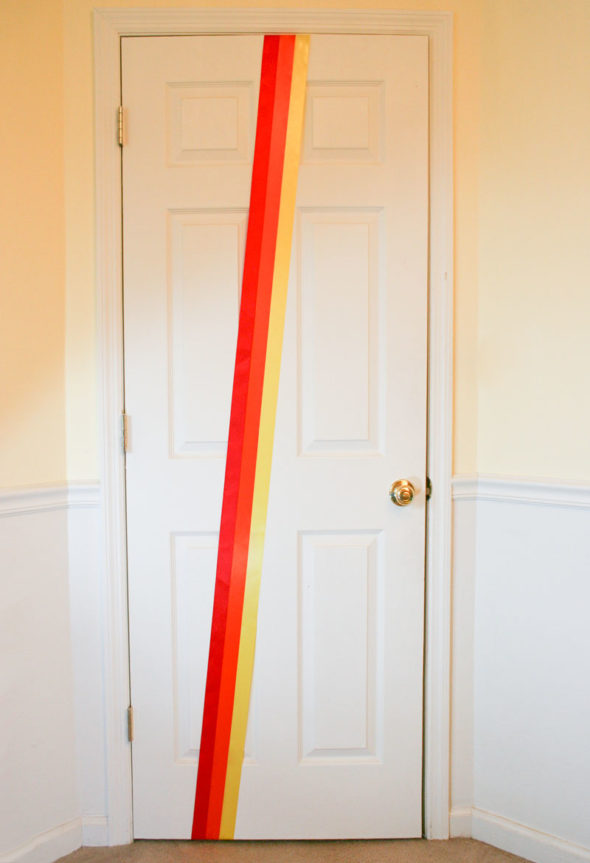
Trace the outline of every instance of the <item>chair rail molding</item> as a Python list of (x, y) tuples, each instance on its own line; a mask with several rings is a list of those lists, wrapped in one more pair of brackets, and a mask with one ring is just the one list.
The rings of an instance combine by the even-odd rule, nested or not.
[(98, 483), (60, 483), (60, 484), (35, 487), (25, 487), (0, 489), (0, 517), (7, 517), (45, 512), (47, 511), (84, 508), (97, 508), (100, 501), (100, 493)]
[(121, 257), (121, 154), (115, 136), (115, 118), (120, 99), (120, 39), (124, 36), (271, 32), (350, 33), (425, 35), (429, 40), (430, 100), (429, 405), (428, 471), (435, 489), (429, 505), (426, 593), (424, 832), (428, 838), (448, 838), (449, 830), (450, 629), (452, 360), (453, 213), (452, 156), (452, 14), (446, 12), (316, 9), (211, 9), (97, 9), (94, 13), (95, 101), (96, 232), (101, 435), (107, 599), (106, 666), (109, 683), (107, 721), (109, 843), (120, 844), (132, 841), (131, 772), (129, 745), (126, 740), (123, 717), (129, 699), (125, 541), (124, 467), (120, 444), (120, 416), (123, 406), (122, 294)]
[(475, 475), (457, 475), (452, 479), (453, 500), (458, 500), (510, 502), (537, 505), (582, 508), (590, 508), (590, 483), (580, 483), (567, 480), (473, 474)]

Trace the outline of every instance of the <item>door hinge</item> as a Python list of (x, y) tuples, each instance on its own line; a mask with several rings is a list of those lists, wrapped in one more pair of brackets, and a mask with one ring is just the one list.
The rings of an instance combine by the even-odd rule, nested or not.
[(432, 482), (429, 476), (426, 479), (426, 500), (430, 499), (432, 495)]
[(134, 712), (133, 707), (131, 704), (127, 709), (127, 718), (128, 740), (129, 742), (133, 742), (134, 738)]
[(121, 417), (121, 436), (123, 453), (127, 453), (128, 449), (129, 441), (129, 416), (124, 412), (122, 412)]
[(125, 114), (123, 106), (119, 106), (117, 112), (117, 138), (119, 146), (123, 147), (125, 142)]

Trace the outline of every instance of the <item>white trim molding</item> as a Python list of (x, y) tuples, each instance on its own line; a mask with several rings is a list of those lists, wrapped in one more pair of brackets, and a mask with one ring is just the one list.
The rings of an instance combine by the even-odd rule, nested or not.
[(463, 500), (492, 501), (580, 508), (590, 508), (590, 485), (552, 479), (536, 479), (474, 474), (476, 475), (457, 475), (452, 479), (453, 500)]
[(452, 807), (450, 815), (450, 837), (454, 838), (459, 837), (464, 837), (468, 838), (472, 837), (472, 808), (468, 807)]
[(90, 847), (108, 846), (109, 828), (108, 821), (105, 816), (82, 816), (82, 845)]
[(86, 483), (70, 483), (67, 488), (68, 498), (68, 509), (95, 509), (100, 506), (101, 500), (100, 486), (97, 482), (93, 483), (88, 482)]
[(60, 484), (35, 487), (26, 487), (0, 490), (0, 518), (75, 508), (96, 508), (99, 504), (100, 498), (99, 487), (97, 483), (85, 483), (83, 484)]
[(94, 13), (96, 156), (96, 230), (99, 358), (102, 444), (101, 480), (104, 493), (104, 520), (107, 597), (107, 625), (106, 638), (108, 803), (110, 844), (122, 844), (132, 840), (131, 766), (123, 719), (129, 696), (126, 579), (124, 466), (120, 444), (120, 414), (123, 408), (122, 292), (121, 256), (121, 154), (115, 138), (115, 118), (120, 99), (120, 42), (121, 36), (272, 32), (404, 34), (425, 35), (429, 40), (430, 102), (429, 392), (428, 423), (429, 427), (428, 472), (435, 489), (429, 506), (426, 576), (426, 616), (424, 760), (424, 834), (429, 838), (447, 838), (449, 829), (450, 632), (451, 550), (451, 487), (453, 256), (452, 108), (452, 14), (447, 12), (318, 9), (222, 8), (214, 7), (195, 9), (97, 9)]
[(9, 489), (0, 491), (0, 517), (7, 517), (66, 509), (68, 505), (68, 488), (66, 484), (60, 485)]
[(472, 837), (506, 851), (534, 861), (538, 863), (582, 863), (582, 861), (590, 861), (590, 849), (552, 835), (540, 831), (499, 815), (475, 807), (472, 811)]
[(115, 34), (116, 38), (127, 35), (172, 35), (246, 33), (381, 33), (425, 35), (437, 40), (437, 48), (442, 47), (441, 38), (451, 38), (452, 13), (442, 11), (417, 11), (362, 9), (331, 9), (221, 8), (212, 6), (207, 8), (176, 8), (164, 9), (104, 8), (95, 10), (95, 34), (100, 28), (104, 35)]
[(38, 835), (31, 840), (8, 852), (0, 855), (0, 863), (49, 863), (71, 853), (82, 846), (82, 822), (79, 817)]

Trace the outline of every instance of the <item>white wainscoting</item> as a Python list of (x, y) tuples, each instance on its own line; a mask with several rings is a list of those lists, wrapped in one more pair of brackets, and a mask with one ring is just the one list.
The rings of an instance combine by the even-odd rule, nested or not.
[(103, 544), (101, 540), (102, 524), (98, 484), (69, 485), (68, 498), (68, 541), (71, 631), (73, 661), (78, 793), (82, 823), (83, 845), (93, 846), (109, 844), (106, 767), (104, 649), (105, 625), (105, 608)]
[[(453, 753), (451, 831), (455, 836), (471, 832), (474, 837), (541, 863), (570, 863), (590, 859), (590, 748), (588, 735), (590, 712), (590, 487), (577, 484), (478, 476), (454, 479), (455, 523), (453, 705)], [(465, 654), (473, 636), (473, 666)], [(469, 752), (469, 728), (472, 720), (473, 760)], [(469, 802), (469, 783), (473, 783), (473, 797)]]
[(105, 773), (104, 666), (103, 624), (104, 604), (102, 581), (100, 498), (98, 484), (74, 484), (0, 491), (0, 568), (4, 577), (0, 602), (0, 627), (3, 657), (8, 655), (7, 674), (3, 686), (2, 737), (2, 781), (0, 785), (0, 863), (49, 863), (83, 845), (103, 845), (109, 843)]
[[(453, 659), (452, 664), (452, 835), (469, 835), (541, 863), (577, 863), (590, 860), (589, 780), (590, 669), (590, 486), (479, 476), (454, 479)], [(105, 742), (104, 621), (100, 495), (96, 485), (0, 491), (0, 556), (4, 578), (0, 606), (0, 629), (10, 662), (3, 682), (6, 708), (2, 715), (3, 781), (0, 785), (0, 863), (48, 863), (84, 844), (96, 845), (109, 843)]]
[(451, 802), (450, 835), (471, 837), (471, 811), (473, 803), (473, 682), (474, 596), (476, 556), (476, 503), (474, 499), (454, 500), (453, 525), (453, 548), (451, 637), (452, 641), (451, 660)]
[(47, 863), (79, 847), (82, 835), (77, 792), (72, 659), (69, 618), (67, 521), (68, 509), (68, 490), (64, 487), (0, 491), (0, 570), (3, 574), (0, 595), (0, 627), (3, 660), (1, 729), (0, 836), (0, 862)]

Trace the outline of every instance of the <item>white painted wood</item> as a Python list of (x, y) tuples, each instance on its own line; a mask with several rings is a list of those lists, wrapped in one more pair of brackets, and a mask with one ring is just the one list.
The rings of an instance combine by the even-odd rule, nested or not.
[(452, 646), (451, 665), (452, 694), (451, 701), (451, 760), (450, 783), (451, 798), (450, 831), (451, 836), (470, 836), (470, 814), (473, 803), (473, 708), (474, 686), (473, 662), (474, 656), (474, 599), (476, 568), (477, 517), (477, 505), (474, 500), (454, 500), (453, 511)]
[[(70, 852), (81, 845), (108, 845), (108, 825), (105, 813), (105, 742), (103, 656), (104, 619), (100, 523), (100, 490), (97, 483), (75, 483), (50, 486), (0, 490), (0, 518), (6, 519), (7, 540), (2, 539), (4, 569), (10, 566), (8, 560), (18, 555), (17, 542), (26, 524), (30, 525), (30, 534), (26, 536), (26, 546), (39, 549), (52, 537), (64, 539), (63, 560), (60, 566), (69, 583), (69, 625), (73, 666), (73, 706), (76, 751), (77, 791), (76, 811), (81, 813), (81, 838), (77, 819), (31, 840), (8, 853), (11, 858), (27, 860), (41, 858), (51, 860)], [(43, 566), (43, 577), (59, 578), (57, 569), (47, 554)], [(27, 567), (20, 562), (19, 575), (21, 580), (27, 578)], [(59, 783), (53, 783), (51, 799), (59, 798)], [(61, 533), (64, 517), (67, 525), (67, 537)], [(43, 804), (38, 800), (34, 808), (43, 813)], [(16, 522), (23, 518), (24, 522), (19, 527)], [(63, 656), (56, 665), (66, 661)]]
[(106, 816), (90, 815), (82, 816), (82, 846), (87, 847), (103, 847), (109, 844), (108, 840), (109, 836), (108, 825), (108, 820)]
[[(77, 848), (80, 844), (93, 845), (107, 844), (108, 835), (106, 818), (104, 814), (104, 689), (102, 677), (102, 638), (103, 628), (100, 555), (98, 550), (100, 490), (97, 483), (77, 483), (52, 486), (0, 490), (0, 517), (14, 519), (35, 515), (52, 518), (51, 513), (62, 510), (67, 520), (67, 564), (69, 590), (71, 650), (74, 668), (73, 706), (75, 715), (76, 759), (79, 804), (82, 814), (82, 833), (77, 819), (40, 835), (0, 858), (24, 860), (53, 860)], [(32, 520), (27, 545), (40, 546), (47, 538), (42, 522)], [(46, 533), (55, 532), (55, 523), (51, 521)], [(83, 814), (91, 810), (101, 813), (96, 815)], [(20, 577), (25, 577), (25, 571), (21, 566)], [(12, 534), (16, 542), (19, 529)]]
[[(228, 346), (236, 343), (239, 311), (240, 285), (247, 225), (247, 209), (233, 211), (205, 210), (198, 212), (175, 212), (168, 214), (171, 269), (169, 341), (172, 349), (170, 392), (171, 427), (173, 452), (176, 457), (215, 454), (224, 457), (229, 421), (229, 405), (225, 394), (231, 389), (233, 377), (233, 355)], [(214, 386), (211, 378), (211, 369), (215, 375)], [(203, 315), (203, 307), (208, 308), (208, 315)]]
[(65, 484), (56, 486), (36, 487), (0, 490), (0, 517), (39, 513), (48, 511), (65, 509), (68, 504), (69, 489)]
[(453, 20), (449, 12), (362, 9), (323, 9), (213, 8), (137, 9), (128, 8), (96, 9), (94, 15), (95, 24), (109, 31), (113, 37), (128, 35), (168, 35), (200, 33), (332, 33), (382, 33), (424, 35), (441, 40), (437, 43), (440, 53), (437, 62), (449, 62), (451, 58), (446, 55), (444, 39), (452, 35), (448, 24)]
[(589, 769), (586, 728), (590, 714), (589, 689), (579, 683), (589, 677), (590, 642), (583, 609), (590, 603), (586, 574), (589, 566), (588, 485), (530, 478), (463, 476), (453, 479), (455, 529), (453, 613), (453, 715), (452, 730), (451, 835), (470, 835), (536, 861), (585, 860), (590, 844), (586, 813), (586, 779)]
[[(390, 836), (421, 835), (423, 610), (425, 515), (428, 194), (427, 190), (428, 44), (423, 36), (312, 36), (308, 80), (339, 88), (331, 110), (333, 130), (321, 129), (326, 152), (354, 149), (345, 115), (349, 101), (358, 100), (357, 80), (379, 82), (378, 164), (355, 159), (302, 163), (299, 176), (298, 213), (278, 414), (254, 687), (259, 708), (252, 761), (244, 765), (236, 830), (239, 838)], [(215, 338), (220, 352), (233, 360), (241, 242), (234, 214), (248, 206), (251, 164), (221, 155), (244, 136), (252, 153), (254, 112), (240, 111), (239, 100), (232, 97), (223, 142), (216, 128), (185, 136), (194, 156), (180, 165), (170, 163), (170, 128), (182, 130), (201, 98), (194, 87), (257, 92), (262, 42), (258, 35), (123, 40), (123, 99), (129, 117), (128, 142), (123, 151), (126, 411), (132, 417), (127, 476), (131, 673), (136, 733), (133, 749), (135, 834), (139, 837), (188, 837), (196, 775), (197, 721), (204, 685), (215, 555), (210, 538), (219, 523), (224, 468), (223, 451), (203, 449), (177, 459), (175, 424), (181, 415), (194, 443), (212, 444), (227, 419), (232, 389), (225, 359), (221, 367), (192, 349), (193, 341)], [(391, 479), (408, 475), (417, 484), (416, 500), (407, 510), (395, 509), (387, 495)], [(308, 414), (311, 442), (324, 445), (311, 455), (297, 446), (302, 410)], [(298, 556), (298, 537), (316, 533), (315, 554)], [(200, 159), (201, 142), (220, 147), (217, 159)], [(208, 395), (220, 390), (225, 394), (225, 415), (219, 418), (218, 400)], [(200, 122), (218, 123), (217, 113), (200, 110)], [(365, 138), (370, 141), (370, 111), (365, 112)], [(217, 290), (216, 256), (223, 256)], [(398, 422), (401, 404), (406, 423)]]
[[(428, 506), (426, 573), (424, 766), (424, 835), (431, 839), (445, 839), (449, 836), (450, 715), (451, 593), (451, 501), (453, 385), (453, 245), (452, 14), (436, 12), (429, 31), (430, 65), (430, 169), (429, 334), (428, 471), (432, 483), (433, 493)], [(419, 27), (420, 15), (411, 24)]]
[(590, 508), (590, 488), (587, 484), (555, 479), (536, 479), (481, 475), (463, 476), (459, 475), (453, 478), (453, 499), (458, 500), (486, 500), (504, 502), (511, 501), (536, 505), (546, 505), (562, 507)]
[(105, 596), (104, 661), (105, 670), (107, 805), (109, 824), (109, 845), (130, 843), (133, 837), (132, 820), (131, 749), (127, 740), (126, 711), (130, 699), (129, 680), (124, 461), (121, 446), (121, 413), (124, 407), (122, 332), (121, 165), (116, 132), (116, 120), (120, 97), (121, 79), (119, 34), (113, 20), (101, 13), (94, 12), (95, 123), (96, 231), (97, 332), (101, 334), (98, 343), (100, 441), (101, 450), (100, 479), (104, 502), (102, 531), (104, 552)]
[(0, 599), (0, 629), (2, 641), (2, 692), (0, 761), (2, 778), (0, 784), (0, 859), (5, 861), (21, 859), (48, 861), (79, 847), (81, 835), (76, 777), (76, 759), (70, 623), (68, 613), (67, 490), (62, 487), (2, 492), (0, 499), (3, 516), (0, 520), (0, 556), (2, 579)]
[[(343, 764), (359, 762), (378, 764), (383, 755), (383, 713), (379, 708), (383, 699), (383, 680), (377, 669), (377, 658), (383, 651), (382, 603), (384, 594), (383, 536), (375, 532), (353, 533), (300, 533), (299, 552), (301, 587), (300, 602), (301, 660), (301, 718), (299, 756), (303, 764), (334, 763)], [(338, 665), (333, 662), (333, 655), (338, 656)]]
[(172, 538), (172, 564), (173, 664), (175, 675), (175, 762), (193, 764), (198, 757), (202, 724), (202, 707), (204, 700), (211, 615), (212, 615), (217, 553), (218, 531), (206, 533), (175, 534)]
[(32, 514), (41, 512), (71, 508), (95, 508), (99, 501), (99, 489), (97, 484), (89, 483), (87, 484), (62, 484), (49, 486), (0, 489), (0, 517), (16, 515)]
[(474, 620), (474, 807), (590, 849), (590, 823), (587, 813), (590, 749), (587, 738), (590, 716), (590, 634), (586, 613), (590, 603), (590, 509), (568, 505), (525, 502), (529, 483), (525, 481), (521, 500), (480, 499), (477, 503), (477, 546)]
[[(430, 48), (430, 228), (429, 430), (429, 470), (436, 492), (429, 506), (426, 604), (424, 823), (425, 834), (432, 839), (448, 836), (450, 617), (450, 506), (452, 383), (452, 15), (444, 12), (324, 10), (136, 9), (102, 9), (94, 11), (95, 57), (97, 248), (97, 286), (99, 301), (99, 361), (102, 385), (103, 483), (105, 487), (105, 547), (109, 593), (106, 639), (109, 646), (108, 662), (126, 668), (126, 611), (123, 595), (125, 583), (122, 565), (125, 543), (121, 514), (123, 503), (123, 464), (116, 447), (118, 415), (122, 407), (122, 364), (120, 260), (120, 155), (113, 131), (113, 112), (120, 99), (119, 39), (123, 35), (160, 33), (237, 32), (332, 32), (411, 33), (427, 35)], [(128, 748), (121, 744), (119, 719), (127, 704), (125, 681), (116, 673), (109, 684), (109, 738), (107, 746), (110, 783), (111, 843), (128, 842), (131, 835), (130, 768)]]
[(487, 843), (537, 863), (582, 863), (590, 860), (590, 848), (532, 828), (518, 822), (475, 807), (471, 813), (473, 837)]
[[(299, 423), (301, 431), (300, 449), (302, 453), (369, 452), (377, 453), (382, 445), (384, 394), (380, 385), (379, 314), (381, 309), (380, 288), (385, 278), (383, 240), (383, 213), (379, 208), (352, 208), (334, 211), (314, 208), (299, 210), (299, 227), (301, 271), (300, 314), (302, 337), (300, 347), (300, 385), (301, 389)], [(343, 111), (354, 96), (338, 98)]]
[(101, 492), (99, 484), (95, 482), (93, 483), (69, 483), (67, 487), (67, 504), (69, 509), (90, 509), (94, 510), (100, 507), (101, 501)]
[(383, 85), (378, 82), (365, 82), (342, 86), (332, 83), (318, 82), (308, 86), (303, 147), (303, 162), (328, 163), (343, 162), (348, 164), (362, 162), (378, 164), (382, 156)]
[[(452, 806), (450, 814), (450, 838), (463, 837), (472, 838), (472, 807), (458, 807)], [(453, 755), (453, 748), (451, 745), (451, 752)]]
[(100, 494), (98, 485), (70, 486), (68, 490), (68, 559), (70, 622), (72, 649), (78, 792), (79, 811), (82, 818), (83, 845), (103, 845), (108, 843), (108, 826), (106, 815), (105, 733), (106, 729), (104, 663), (104, 628), (105, 619), (104, 570), (102, 552)]
[(37, 835), (32, 839), (5, 853), (0, 854), (0, 863), (50, 863), (75, 851), (82, 845), (82, 823), (79, 817)]
[[(589, 677), (590, 642), (583, 609), (590, 603), (586, 576), (589, 564), (588, 485), (530, 478), (463, 476), (454, 478), (455, 514), (453, 649), (452, 796), (451, 835), (469, 835), (473, 809), (473, 836), (533, 860), (545, 861), (578, 859), (590, 845), (586, 814), (586, 777), (590, 768), (585, 734), (590, 708), (588, 689), (579, 683)], [(470, 632), (475, 635), (470, 656)]]

